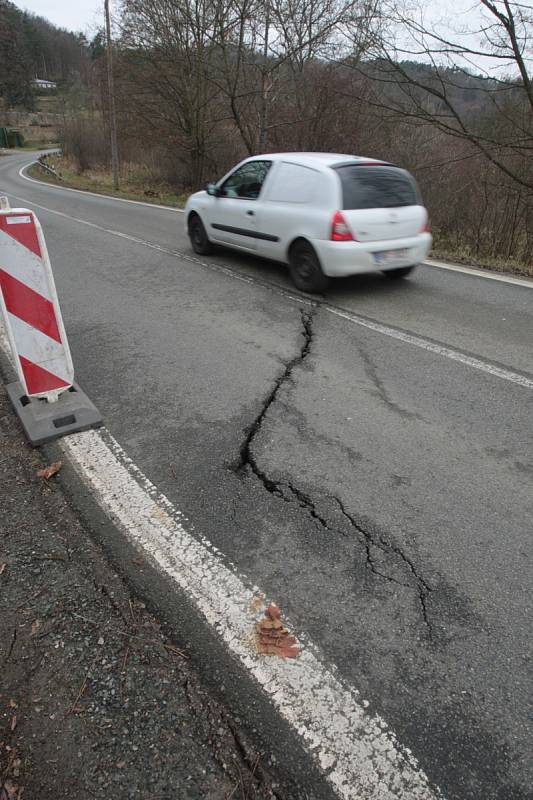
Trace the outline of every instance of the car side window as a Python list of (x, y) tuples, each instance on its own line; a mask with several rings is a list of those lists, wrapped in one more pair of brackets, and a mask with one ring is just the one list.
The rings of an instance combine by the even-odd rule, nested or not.
[(314, 169), (289, 162), (282, 162), (276, 169), (266, 199), (273, 202), (284, 203), (297, 203), (302, 204), (311, 202), (316, 194), (320, 181), (320, 174)]
[(221, 187), (223, 197), (229, 197), (241, 199), (254, 200), (258, 198), (263, 184), (272, 162), (268, 161), (252, 161), (245, 164), (235, 170), (224, 182)]

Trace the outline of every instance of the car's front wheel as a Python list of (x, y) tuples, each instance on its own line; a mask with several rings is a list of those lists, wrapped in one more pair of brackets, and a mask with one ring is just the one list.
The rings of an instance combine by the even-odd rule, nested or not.
[(291, 249), (290, 255), (289, 270), (292, 280), (296, 287), (301, 290), (312, 293), (316, 293), (324, 291), (327, 287), (329, 283), (329, 279), (323, 272), (318, 258), (313, 248), (308, 242), (301, 241), (295, 243)]
[(415, 265), (411, 266), (393, 269), (384, 271), (383, 274), (390, 279), (399, 279), (403, 278), (407, 276), (415, 269)]
[(203, 222), (197, 214), (192, 214), (189, 220), (188, 228), (191, 244), (194, 252), (200, 255), (207, 255), (211, 253), (213, 249), (212, 245), (208, 238)]

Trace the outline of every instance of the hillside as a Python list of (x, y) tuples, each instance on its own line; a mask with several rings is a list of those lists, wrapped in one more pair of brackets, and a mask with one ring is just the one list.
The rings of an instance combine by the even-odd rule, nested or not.
[(35, 108), (35, 93), (31, 83), (35, 77), (60, 83), (65, 83), (84, 74), (88, 58), (88, 46), (84, 36), (57, 27), (45, 19), (21, 10), (7, 0), (0, 0), (0, 63), (2, 67), (0, 74), (0, 94), (5, 108), (19, 107), (31, 110)]

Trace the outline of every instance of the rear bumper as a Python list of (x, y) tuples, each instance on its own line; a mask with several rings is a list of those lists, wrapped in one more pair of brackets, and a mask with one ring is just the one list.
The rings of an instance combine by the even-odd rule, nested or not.
[[(430, 250), (432, 242), (431, 233), (422, 233), (414, 237), (373, 242), (337, 242), (325, 240), (313, 240), (312, 244), (320, 260), (323, 271), (327, 276), (334, 277), (347, 276), (361, 273), (378, 272), (417, 264), (426, 258)], [(399, 250), (406, 250), (404, 255), (379, 264), (374, 254)]]

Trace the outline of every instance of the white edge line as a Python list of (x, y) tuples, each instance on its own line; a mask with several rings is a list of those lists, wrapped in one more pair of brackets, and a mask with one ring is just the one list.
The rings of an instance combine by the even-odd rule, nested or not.
[[(427, 351), (485, 373), (529, 389), (533, 389), (533, 379), (523, 374), (515, 372), (422, 337), (367, 319), (347, 310), (326, 303), (321, 303), (319, 307), (331, 314), (386, 336)], [(27, 203), (31, 206), (104, 232), (185, 261), (198, 264), (208, 269), (223, 273), (232, 278), (246, 283), (255, 284), (281, 295), (300, 304), (315, 305), (315, 301), (294, 294), (280, 286), (260, 281), (250, 275), (244, 274), (217, 262), (206, 262), (196, 257), (108, 228), (32, 202), (11, 193), (11, 197)]]
[(57, 186), (46, 181), (42, 181), (34, 179), (25, 174), (25, 171), (34, 164), (38, 163), (37, 159), (20, 168), (18, 173), (21, 178), (27, 181), (35, 184), (60, 191), (69, 191), (84, 195), (90, 195), (114, 201), (138, 205), (176, 213), (184, 213), (183, 209), (157, 204), (117, 197), (87, 190), (80, 190), (68, 187)]
[(431, 259), (426, 259), (423, 263), (423, 265), (461, 273), (476, 277), (512, 284), (531, 289), (533, 289), (533, 279), (521, 278), (515, 277), (477, 268), (443, 262)]
[[(504, 275), (481, 269), (443, 262), (427, 258), (422, 264), (429, 266), (470, 275), (481, 278), (503, 282), (533, 289), (533, 280)], [(52, 184), (46, 181), (40, 181), (32, 178), (25, 174), (26, 169), (39, 161), (35, 160), (19, 169), (19, 176), (26, 181), (61, 191), (69, 191), (81, 194), (90, 195), (120, 202), (133, 204), (178, 213), (185, 213), (184, 209), (122, 198), (86, 190), (80, 190), (69, 187), (63, 187)]]
[(390, 328), (380, 323), (369, 320), (347, 311), (330, 306), (324, 306), (331, 314), (350, 321), (360, 326), (410, 345), (414, 346), (498, 378), (508, 381), (528, 389), (533, 389), (533, 379), (523, 374), (498, 366), (429, 340), (398, 329)]
[[(258, 591), (257, 587), (247, 587), (232, 565), (226, 566), (217, 548), (204, 538), (194, 538), (184, 527), (186, 519), (135, 465), (109, 433), (103, 429), (70, 435), (57, 443), (104, 512), (139, 551), (179, 586), (245, 669), (251, 673), (278, 712), (299, 736), (339, 798), (343, 800), (438, 800), (443, 797), (438, 789), (432, 789), (427, 778), (410, 751), (399, 744), (395, 735), (382, 718), (367, 711), (368, 702), (360, 699), (359, 692), (338, 677), (335, 668), (324, 664), (312, 642), (305, 636), (298, 637), (302, 652), (297, 660), (287, 660), (259, 656), (253, 644), (254, 626), (261, 613), (253, 610), (251, 604)], [(10, 357), (7, 341), (0, 321), (0, 345)]]

